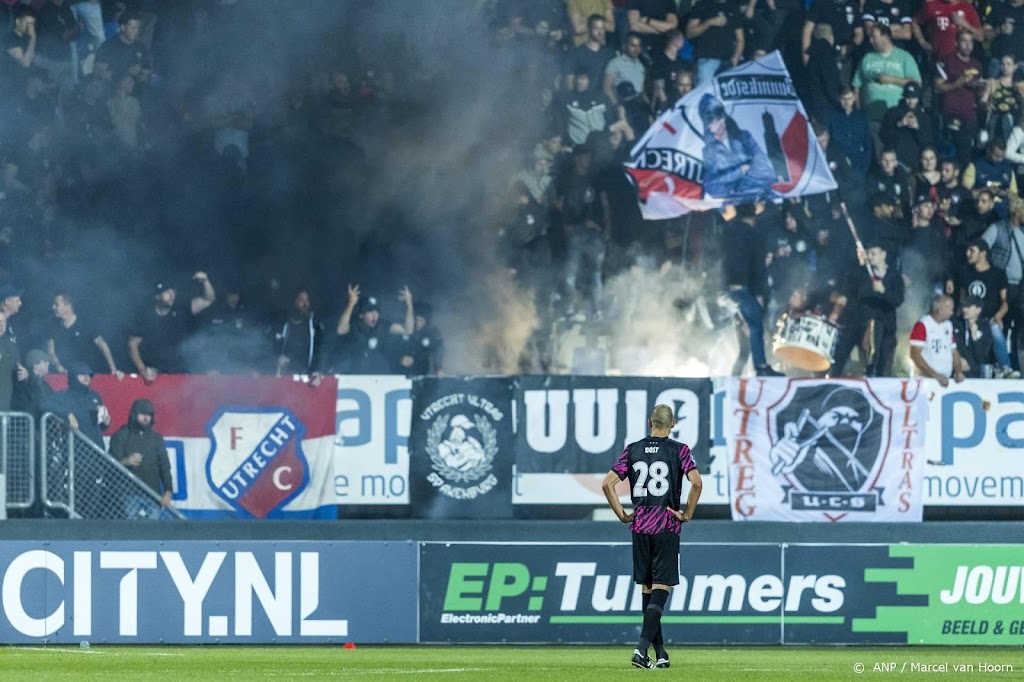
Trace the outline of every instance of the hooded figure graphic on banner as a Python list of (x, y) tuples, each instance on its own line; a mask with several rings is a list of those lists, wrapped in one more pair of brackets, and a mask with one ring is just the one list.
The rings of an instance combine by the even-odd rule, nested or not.
[(711, 93), (702, 96), (699, 105), (699, 114), (704, 126), (703, 138), (704, 188), (706, 197), (729, 198), (736, 203), (744, 203), (757, 200), (774, 198), (777, 194), (770, 185), (778, 180), (771, 161), (750, 132), (741, 129), (732, 117), (727, 115), (723, 104)]
[(695, 211), (717, 210), (724, 206), (813, 195), (835, 190), (837, 185), (781, 57), (777, 51), (724, 72), (694, 88), (658, 117), (633, 147), (623, 167), (636, 191), (641, 213), (646, 220), (664, 220)]

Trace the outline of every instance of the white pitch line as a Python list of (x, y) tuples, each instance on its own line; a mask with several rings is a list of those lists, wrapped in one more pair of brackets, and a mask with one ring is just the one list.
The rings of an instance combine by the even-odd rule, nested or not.
[(11, 648), (13, 648), (22, 650), (61, 653), (90, 654), (112, 654), (115, 652), (99, 651), (91, 649), (79, 648), (74, 649), (70, 648), (40, 647), (16, 646)]
[(386, 669), (376, 669), (352, 671), (345, 671), (345, 675), (356, 675), (360, 674), (373, 675), (414, 674), (435, 674), (450, 673), (479, 672), (489, 670), (484, 668), (446, 668), (444, 669), (410, 669), (406, 670)]
[(130, 652), (100, 651), (90, 648), (68, 648), (46, 647), (14, 646), (10, 648), (21, 650), (62, 653), (92, 654), (115, 655), (150, 656), (183, 656), (183, 653), (163, 652)]

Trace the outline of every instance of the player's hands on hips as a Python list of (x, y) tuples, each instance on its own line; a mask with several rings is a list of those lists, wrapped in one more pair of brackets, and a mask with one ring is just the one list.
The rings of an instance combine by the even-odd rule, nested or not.
[(624, 512), (622, 516), (620, 516), (620, 521), (627, 524), (632, 522), (634, 518), (635, 514), (632, 512)]
[(682, 523), (686, 523), (693, 518), (691, 514), (685, 511), (670, 509), (671, 512), (676, 519)]

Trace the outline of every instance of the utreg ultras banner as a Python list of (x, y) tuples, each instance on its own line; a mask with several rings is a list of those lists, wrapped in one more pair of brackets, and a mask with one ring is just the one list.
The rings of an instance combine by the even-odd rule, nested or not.
[(780, 54), (776, 51), (762, 58), (731, 69), (698, 86), (658, 118), (633, 149), (625, 170), (637, 189), (642, 215), (651, 220), (671, 218), (696, 210), (708, 210), (720, 206), (822, 193), (837, 187), (821, 147), (817, 141)]
[(416, 642), (417, 547), (408, 543), (362, 542), (161, 542), (0, 542), (0, 573), (3, 593), (0, 643), (72, 643), (83, 641), (114, 643), (227, 643), (268, 644), (273, 643)]
[(518, 504), (606, 504), (600, 484), (627, 444), (645, 437), (648, 433), (647, 420), (655, 405), (666, 404), (672, 408), (677, 423), (670, 436), (689, 445), (700, 472), (706, 473), (710, 443), (710, 409), (711, 381), (707, 379), (662, 379), (656, 378), (523, 376), (518, 379), (516, 439), (516, 481), (513, 500)]
[(725, 425), (730, 463), (730, 503), (733, 520), (784, 521), (922, 521), (925, 430), (927, 419), (927, 396), (920, 379), (807, 380), (779, 378), (775, 379), (733, 379), (729, 386)]
[(421, 378), (413, 384), (413, 413), (409, 444), (410, 502), (417, 517), (446, 519), (455, 518), (512, 518), (512, 508), (514, 392), (515, 380), (506, 378), (458, 379)]
[(126, 423), (133, 400), (147, 397), (155, 406), (154, 429), (164, 436), (174, 475), (173, 505), (189, 518), (336, 518), (333, 457), (337, 387), (334, 377), (325, 377), (319, 386), (289, 378), (180, 375), (161, 375), (150, 385), (133, 376), (120, 381), (109, 375), (96, 376), (92, 386), (102, 397), (112, 416), (111, 432)]

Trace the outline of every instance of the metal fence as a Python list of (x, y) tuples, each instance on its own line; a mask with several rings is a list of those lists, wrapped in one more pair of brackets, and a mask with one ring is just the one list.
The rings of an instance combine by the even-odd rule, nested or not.
[(65, 420), (48, 412), (41, 418), (41, 477), (43, 482), (42, 503), (51, 509), (64, 511), (70, 518), (101, 519), (139, 519), (184, 518), (177, 510), (161, 507), (159, 495), (129, 471), (101, 447), (79, 433), (69, 428)]
[(32, 507), (36, 499), (35, 458), (36, 449), (35, 424), (33, 417), (27, 413), (13, 412), (0, 413), (0, 472), (6, 482), (2, 489), (6, 496), (5, 503), (0, 505), (0, 511), (11, 509), (26, 509)]

